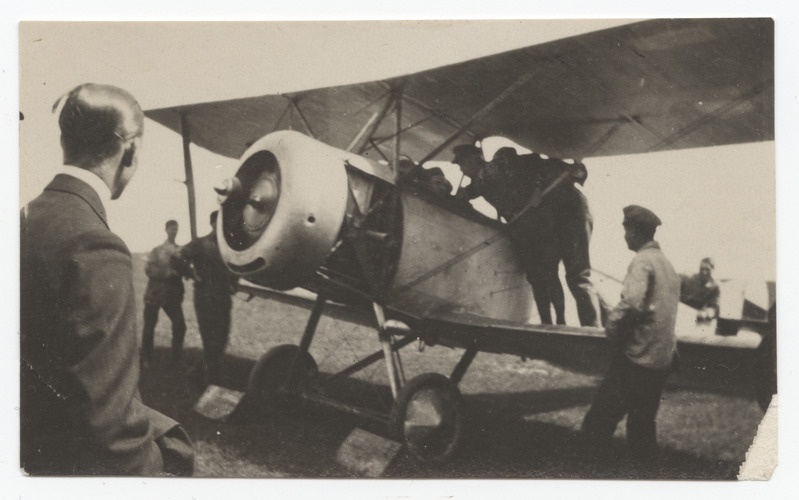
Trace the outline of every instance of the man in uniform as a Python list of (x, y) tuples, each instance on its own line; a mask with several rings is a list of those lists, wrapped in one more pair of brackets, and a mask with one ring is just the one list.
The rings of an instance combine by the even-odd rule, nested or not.
[(182, 304), (184, 293), (184, 288), (180, 274), (172, 266), (172, 258), (180, 247), (175, 242), (178, 231), (178, 223), (174, 220), (170, 220), (165, 223), (166, 241), (152, 250), (149, 255), (146, 263), (145, 272), (149, 279), (144, 298), (144, 318), (142, 346), (142, 361), (144, 366), (148, 366), (152, 359), (155, 327), (157, 323), (160, 309), (164, 309), (172, 324), (172, 331), (171, 354), (173, 362), (177, 362), (180, 358), (186, 330), (186, 325), (182, 309)]
[(680, 301), (698, 310), (697, 317), (697, 321), (708, 321), (718, 317), (720, 290), (718, 285), (712, 277), (712, 273), (714, 269), (714, 262), (709, 256), (701, 260), (700, 265), (699, 273), (691, 276), (681, 275), (681, 284)]
[(452, 191), (452, 186), (445, 176), (443, 172), (439, 167), (423, 168), (406, 156), (402, 156), (398, 162), (399, 170), (399, 174), (397, 180), (399, 186), (406, 187), (413, 187), (417, 186), (439, 197), (445, 197), (450, 195)]
[(194, 304), (204, 352), (204, 374), (206, 384), (219, 384), (221, 363), (229, 336), (231, 316), (231, 294), (235, 289), (236, 277), (228, 271), (221, 257), (217, 243), (216, 226), (218, 211), (213, 211), (210, 217), (211, 233), (196, 239), (179, 249), (174, 258), (175, 266), (186, 276), (194, 278)]
[(193, 453), (190, 441), (178, 423), (141, 403), (138, 390), (139, 370), (131, 259), (127, 246), (108, 227), (104, 203), (119, 197), (137, 168), (143, 130), (143, 111), (127, 91), (109, 85), (82, 84), (65, 95), (59, 118), (64, 166), (42, 193), (21, 212), (21, 366), (20, 443), (22, 468), (33, 475), (133, 475), (192, 474)]
[(615, 348), (610, 367), (583, 422), (582, 429), (585, 444), (600, 451), (609, 449), (612, 436), (619, 421), (627, 414), (627, 439), (631, 452), (636, 458), (647, 461), (656, 456), (656, 417), (665, 381), (673, 366), (676, 350), (675, 324), (679, 299), (680, 279), (654, 239), (656, 228), (662, 222), (653, 212), (640, 206), (633, 205), (623, 208), (625, 236), (628, 248), (636, 253), (629, 266), (623, 285), (621, 300), (609, 315), (605, 331)]
[[(473, 182), (457, 195), (471, 199), (482, 196), (497, 209), (499, 215), (511, 224), (509, 232), (530, 283), (542, 323), (552, 324), (550, 305), (554, 306), (557, 324), (565, 324), (563, 291), (558, 275), (558, 263), (563, 260), (566, 273), (566, 281), (575, 299), (581, 326), (599, 326), (599, 301), (590, 279), (589, 243), (592, 230), (592, 221), (586, 198), (575, 185), (575, 181), (582, 184), (588, 175), (583, 163), (569, 164), (561, 160), (543, 158), (537, 154), (518, 155), (514, 149), (507, 147), (499, 149), (491, 162), (484, 162), (479, 148), (469, 144), (455, 146), (453, 163), (459, 164), (465, 173)], [(558, 185), (542, 199), (542, 192), (564, 172), (568, 172), (573, 177)], [(524, 210), (531, 202), (533, 207)]]

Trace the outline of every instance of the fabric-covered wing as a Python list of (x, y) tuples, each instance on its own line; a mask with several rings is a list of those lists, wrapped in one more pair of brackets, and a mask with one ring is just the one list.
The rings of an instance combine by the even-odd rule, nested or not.
[[(348, 148), (385, 106), (386, 98), (396, 89), (402, 89), (402, 152), (417, 160), (426, 157), (459, 130), (465, 131), (457, 142), (495, 135), (504, 136), (535, 151), (562, 158), (581, 158), (774, 140), (774, 78), (773, 21), (769, 19), (674, 19), (646, 21), (589, 33), (383, 81), (326, 88), (287, 95), (273, 95), (147, 111), (148, 116), (174, 130), (180, 130), (180, 113), (186, 113), (193, 143), (229, 157), (238, 157), (250, 142), (275, 129), (295, 128), (339, 148)], [(374, 131), (372, 145), (364, 150), (365, 155), (391, 157), (395, 121), (387, 116)], [(451, 154), (447, 147), (436, 154), (435, 159), (450, 160)]]

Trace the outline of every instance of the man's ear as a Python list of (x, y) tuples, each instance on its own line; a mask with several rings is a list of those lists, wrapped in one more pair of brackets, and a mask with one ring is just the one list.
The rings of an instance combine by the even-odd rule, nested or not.
[(131, 141), (125, 150), (121, 159), (121, 165), (124, 167), (130, 167), (133, 163), (133, 159), (136, 149), (136, 145), (135, 141)]

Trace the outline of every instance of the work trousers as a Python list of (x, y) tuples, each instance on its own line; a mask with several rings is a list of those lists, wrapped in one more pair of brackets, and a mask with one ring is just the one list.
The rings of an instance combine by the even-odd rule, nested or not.
[(548, 206), (544, 205), (536, 210), (522, 214), (516, 222), (511, 226), (509, 234), (526, 275), (528, 281), (532, 287), (532, 291), (539, 315), (541, 324), (552, 324), (552, 308), (554, 308), (557, 324), (565, 324), (563, 289), (558, 274), (558, 267), (560, 259), (552, 214)]
[(510, 228), (510, 236), (532, 289), (542, 324), (552, 324), (550, 305), (555, 308), (557, 324), (565, 324), (563, 290), (558, 274), (558, 267), (561, 260), (564, 264), (567, 285), (575, 300), (581, 326), (600, 326), (600, 303), (591, 281), (591, 269), (589, 247), (593, 226), (593, 221), (584, 195), (572, 187), (560, 198), (542, 205), (521, 215)]
[(626, 428), (627, 442), (633, 455), (640, 459), (652, 458), (657, 449), (656, 440), (656, 416), (658, 411), (662, 393), (669, 371), (646, 368), (632, 362), (623, 353), (617, 353), (612, 361), (609, 369), (582, 424), (583, 437), (586, 444), (598, 448), (609, 448), (611, 439), (620, 420), (627, 414)]
[(219, 384), (221, 372), (221, 363), (229, 336), (231, 316), (231, 296), (227, 291), (219, 292), (207, 292), (195, 286), (194, 300), (197, 319), (203, 345), (205, 381), (208, 384)]
[(172, 322), (172, 335), (171, 354), (174, 361), (178, 360), (181, 356), (186, 330), (186, 325), (182, 309), (182, 292), (180, 296), (168, 297), (163, 304), (158, 304), (145, 302), (144, 311), (144, 322), (142, 344), (142, 359), (145, 361), (151, 361), (154, 343), (154, 332), (158, 319), (160, 309), (163, 309)]
[(563, 211), (558, 214), (556, 224), (558, 252), (564, 264), (567, 285), (575, 300), (579, 319), (582, 326), (600, 326), (599, 315), (600, 307), (598, 298), (591, 281), (591, 269), (589, 249), (590, 240), (593, 228), (593, 221), (584, 196), (580, 193), (575, 193), (575, 200)]

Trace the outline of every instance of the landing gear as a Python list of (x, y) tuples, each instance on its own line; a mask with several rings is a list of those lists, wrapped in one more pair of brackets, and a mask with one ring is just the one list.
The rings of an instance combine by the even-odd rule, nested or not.
[[(289, 410), (303, 400), (345, 412), (388, 427), (389, 435), (404, 445), (410, 457), (423, 464), (441, 464), (451, 458), (460, 444), (464, 431), (464, 405), (458, 385), (477, 353), (476, 347), (469, 347), (449, 377), (436, 373), (423, 374), (406, 381), (398, 350), (418, 340), (407, 328), (386, 322), (382, 307), (375, 305), (381, 349), (352, 364), (338, 373), (320, 376), (317, 365), (308, 351), (325, 303), (324, 297), (319, 296), (313, 309), (304, 334), (299, 345), (280, 345), (267, 352), (256, 364), (249, 377), (246, 408), (254, 410), (254, 415)], [(353, 374), (381, 360), (385, 361), (393, 402), (389, 413), (346, 403), (328, 396), (323, 389), (330, 383)], [(394, 330), (403, 336), (398, 340), (394, 338)]]
[(442, 463), (449, 459), (457, 448), (463, 434), (463, 404), (460, 392), (455, 384), (446, 376), (434, 373), (428, 373), (413, 378), (403, 386), (394, 402), (389, 418), (389, 427), (392, 437), (403, 443), (410, 454), (422, 463)]
[(312, 356), (295, 345), (283, 344), (270, 350), (260, 358), (250, 373), (247, 391), (248, 397), (253, 405), (262, 410), (271, 410), (278, 406), (284, 406), (292, 400), (292, 394), (296, 395), (308, 387), (318, 375), (318, 367)]

